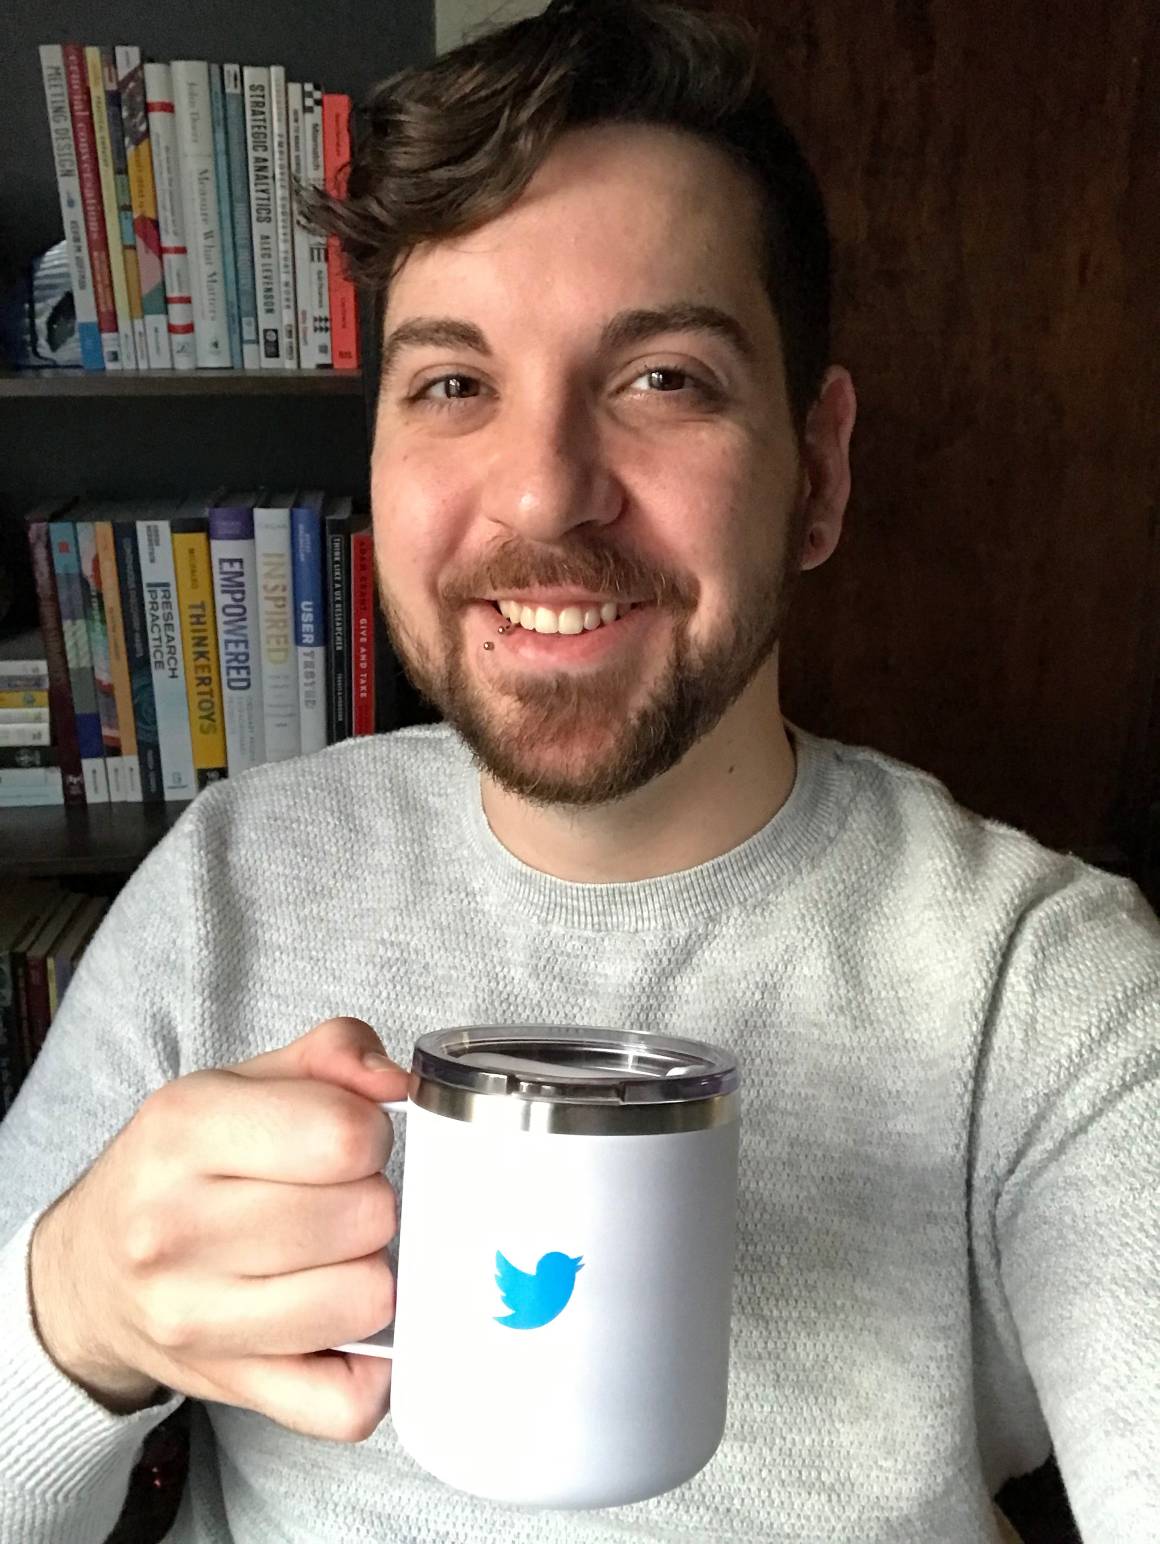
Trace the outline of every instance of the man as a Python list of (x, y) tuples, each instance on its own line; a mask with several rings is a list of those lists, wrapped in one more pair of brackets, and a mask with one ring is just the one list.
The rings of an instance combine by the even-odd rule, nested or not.
[[(785, 725), (777, 710), (777, 642), (795, 577), (834, 551), (848, 494), (854, 387), (828, 359), (828, 241), (814, 182), (727, 30), (644, 0), (558, 1), (547, 11), (379, 92), (344, 204), (321, 212), (385, 307), (372, 491), (380, 585), (398, 649), (449, 725), (346, 744), (209, 789), (132, 879), (90, 949), (0, 1143), (3, 1300), (0, 1454), (5, 1539), (99, 1540), (114, 1520), (138, 1443), (184, 1394), (194, 1397), (191, 1472), (174, 1539), (837, 1540), (995, 1540), (994, 1491), (1056, 1450), (1085, 1540), (1160, 1537), (1158, 932), (1134, 888), (959, 809), (931, 778)], [(413, 1038), (442, 1024), (599, 1023), (721, 1041), (739, 1055), (745, 1095), (729, 1424), (719, 1453), (692, 1482), (650, 1502), (608, 1512), (523, 1514), (451, 1493), (399, 1453), (388, 1418), (389, 1364), (321, 1353), (391, 1319), (389, 1126), (376, 1101), (400, 1097)]]

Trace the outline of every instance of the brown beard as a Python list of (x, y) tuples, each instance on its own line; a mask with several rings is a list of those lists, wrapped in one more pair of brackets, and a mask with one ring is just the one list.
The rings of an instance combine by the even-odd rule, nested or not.
[[(540, 805), (595, 806), (625, 797), (676, 765), (697, 741), (714, 728), (770, 656), (779, 640), (798, 570), (783, 553), (772, 572), (750, 585), (726, 634), (701, 651), (689, 639), (689, 624), (699, 589), (697, 582), (588, 541), (565, 551), (529, 552), (512, 540), (494, 552), (482, 569), (443, 591), (440, 659), (436, 659), (408, 630), (379, 573), (380, 600), (395, 650), (411, 681), (465, 741), (477, 766), (508, 791)], [(667, 666), (648, 700), (630, 716), (618, 710), (633, 682), (631, 665), (589, 676), (567, 672), (481, 687), (465, 666), (458, 607), (482, 594), (532, 589), (538, 586), (574, 587), (592, 593), (629, 595), (673, 611), (673, 642)], [(544, 745), (553, 751), (551, 766), (539, 761)]]

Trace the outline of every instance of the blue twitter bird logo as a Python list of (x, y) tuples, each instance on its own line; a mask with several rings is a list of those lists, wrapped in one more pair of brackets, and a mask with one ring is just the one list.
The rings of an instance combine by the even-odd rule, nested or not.
[(583, 1266), (582, 1257), (571, 1257), (556, 1251), (542, 1255), (532, 1275), (512, 1265), (500, 1251), (496, 1252), (496, 1281), (505, 1305), (511, 1311), (505, 1316), (496, 1316), (497, 1322), (514, 1329), (533, 1329), (545, 1325), (558, 1316), (570, 1299), (578, 1272)]

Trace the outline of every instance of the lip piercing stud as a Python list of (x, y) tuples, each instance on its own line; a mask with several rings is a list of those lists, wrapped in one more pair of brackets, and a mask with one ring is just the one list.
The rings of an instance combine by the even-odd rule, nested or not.
[(509, 630), (510, 632), (510, 624), (505, 624), (500, 626), (497, 630), (500, 635), (506, 635)]
[(494, 649), (494, 643), (489, 640), (484, 642), (483, 649), (489, 651)]

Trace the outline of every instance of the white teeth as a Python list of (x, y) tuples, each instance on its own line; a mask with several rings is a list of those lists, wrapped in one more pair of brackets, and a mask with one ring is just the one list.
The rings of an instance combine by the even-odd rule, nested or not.
[(543, 606), (529, 606), (515, 600), (501, 600), (495, 603), (499, 611), (511, 625), (544, 634), (576, 635), (610, 623), (627, 614), (633, 608), (631, 603), (606, 602), (598, 606), (567, 606), (559, 611)]

